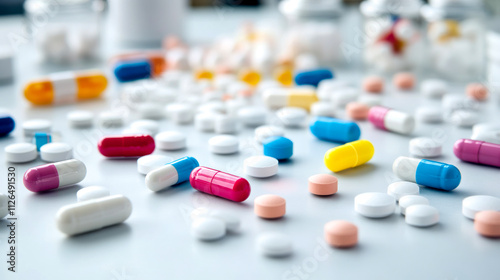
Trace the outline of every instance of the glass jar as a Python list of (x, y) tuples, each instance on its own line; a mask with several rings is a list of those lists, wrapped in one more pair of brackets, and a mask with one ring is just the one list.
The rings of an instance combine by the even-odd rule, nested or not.
[(422, 5), (421, 0), (366, 0), (360, 4), (360, 10), (364, 17), (364, 44), (363, 58), (367, 72), (378, 74), (388, 74), (401, 71), (412, 71), (420, 69), (423, 56), (422, 23), (419, 12)]
[(104, 7), (104, 2), (101, 0), (66, 0), (62, 1), (44, 0), (27, 0), (24, 5), (26, 13), (26, 24), (27, 34), (31, 35), (43, 61), (54, 63), (68, 63), (95, 58), (98, 53), (100, 42), (102, 14)]
[(431, 0), (429, 5), (425, 5), (422, 9), (422, 15), (428, 23), (427, 35), (430, 69), (438, 75), (452, 80), (469, 81), (477, 80), (481, 81), (484, 79), (485, 47), (485, 11), (480, 0)]

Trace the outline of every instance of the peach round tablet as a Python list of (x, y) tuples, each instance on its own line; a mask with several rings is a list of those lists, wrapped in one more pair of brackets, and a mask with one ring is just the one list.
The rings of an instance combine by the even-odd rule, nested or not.
[(475, 214), (474, 227), (478, 233), (482, 235), (487, 237), (500, 238), (500, 212), (496, 211), (482, 211)]
[(327, 223), (324, 228), (325, 238), (326, 242), (330, 245), (334, 247), (343, 248), (351, 247), (356, 245), (358, 241), (358, 230), (357, 226), (347, 221), (339, 220), (335, 220)]
[(362, 85), (363, 90), (366, 92), (375, 93), (379, 93), (383, 91), (384, 89), (384, 82), (382, 78), (377, 76), (369, 76), (365, 78), (364, 79)]
[(349, 118), (353, 119), (354, 120), (366, 120), (368, 116), (368, 113), (370, 109), (367, 105), (359, 102), (351, 102), (346, 105), (346, 112)]
[(402, 72), (395, 75), (394, 75), (393, 79), (393, 83), (396, 88), (404, 90), (408, 90), (412, 89), (415, 85), (415, 76), (411, 73), (406, 72)]
[(489, 92), (487, 87), (479, 83), (471, 83), (467, 85), (466, 89), (466, 93), (468, 97), (481, 101), (486, 99), (488, 96)]
[(269, 219), (273, 219), (280, 218), (285, 215), (286, 211), (286, 200), (280, 196), (269, 194), (265, 194), (267, 195), (262, 195), (258, 197), (254, 200), (254, 211), (256, 215), (262, 218)]
[(324, 196), (325, 195), (332, 195), (336, 193), (338, 189), (338, 180), (335, 176), (328, 174), (317, 174), (310, 177), (309, 176), (308, 182), (309, 190), (312, 194)]

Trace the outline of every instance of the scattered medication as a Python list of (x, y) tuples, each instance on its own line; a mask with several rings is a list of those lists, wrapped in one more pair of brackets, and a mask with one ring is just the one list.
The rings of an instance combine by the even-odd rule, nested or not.
[(479, 122), (480, 115), (476, 112), (468, 110), (455, 110), (451, 115), (450, 119), (453, 124), (459, 127), (464, 127), (468, 128), (471, 127)]
[(455, 156), (460, 159), (464, 161), (479, 164), (500, 167), (500, 145), (481, 141), (466, 139), (460, 139), (455, 142), (453, 149)]
[(361, 132), (359, 126), (354, 122), (341, 120), (339, 119), (324, 117), (317, 117), (311, 121), (310, 125), (310, 129), (311, 133), (319, 139), (322, 140), (340, 143), (345, 143), (354, 141), (359, 139)]
[(312, 104), (310, 108), (310, 112), (312, 116), (319, 116), (335, 118), (335, 105), (328, 101), (319, 101), (321, 102), (316, 102)]
[(203, 217), (193, 221), (191, 228), (192, 235), (196, 238), (200, 240), (207, 241), (211, 241), (216, 240), (222, 238), (226, 234), (226, 230), (225, 225), (223, 221), (219, 219), (210, 217)]
[(116, 111), (106, 111), (99, 114), (98, 119), (99, 125), (104, 128), (108, 128), (119, 127), (123, 126), (125, 119), (124, 115), (120, 112)]
[(484, 195), (476, 195), (474, 196), (470, 196), (466, 198), (462, 201), (462, 212), (464, 216), (470, 219), (474, 219), (476, 214), (481, 211), (500, 211), (500, 198)]
[(471, 139), (476, 140), (478, 140), (488, 142), (496, 144), (500, 144), (500, 124), (494, 123), (480, 123), (473, 126)]
[(110, 136), (102, 138), (98, 143), (98, 149), (101, 154), (106, 157), (138, 157), (150, 154), (154, 151), (155, 147), (155, 141), (151, 136), (147, 135), (127, 135), (123, 136)]
[(265, 105), (269, 108), (274, 109), (278, 109), (284, 107), (300, 107), (309, 110), (312, 105), (313, 104), (319, 101), (319, 100), (314, 90), (311, 89), (295, 88), (286, 89), (282, 88), (271, 88), (263, 92), (263, 100)]
[(36, 145), (38, 151), (40, 151), (40, 148), (44, 145), (52, 142), (52, 138), (51, 134), (42, 132), (38, 132), (34, 135), (32, 143)]
[(262, 125), (266, 123), (267, 114), (266, 110), (260, 107), (243, 107), (245, 108), (241, 108), (238, 112), (238, 117), (242, 124), (247, 125), (245, 126), (256, 127)]
[(347, 221), (339, 220), (335, 220), (329, 222), (325, 224), (324, 229), (324, 234), (326, 242), (330, 245), (337, 248), (347, 248), (355, 246), (358, 242), (358, 227), (352, 223)]
[(407, 208), (413, 205), (429, 205), (429, 200), (426, 198), (422, 196), (416, 195), (406, 195), (402, 197), (401, 197), (399, 201), (400, 211), (402, 215), (405, 215), (406, 211)]
[(232, 134), (237, 132), (238, 128), (238, 122), (236, 118), (232, 116), (226, 115), (217, 115), (215, 118), (214, 129), (215, 133), (222, 134)]
[(0, 219), (1, 219), (5, 218), (8, 214), (8, 196), (4, 194), (0, 193)]
[(308, 186), (309, 192), (315, 195), (322, 196), (326, 196), (335, 194), (338, 190), (338, 180), (335, 176), (328, 174), (316, 174), (308, 178)]
[(137, 169), (139, 173), (145, 175), (152, 171), (153, 170), (163, 166), (175, 160), (171, 157), (163, 155), (147, 155), (140, 157), (137, 161)]
[(395, 198), (392, 196), (384, 193), (370, 192), (360, 194), (355, 197), (355, 211), (359, 214), (366, 217), (371, 218), (382, 218), (387, 217), (393, 214), (395, 210), (396, 202)]
[(195, 115), (194, 121), (194, 124), (197, 130), (203, 132), (213, 132), (215, 129), (215, 120), (216, 118), (219, 114), (212, 112), (205, 112)]
[(426, 158), (436, 157), (441, 156), (442, 152), (442, 145), (437, 142), (431, 138), (425, 137), (420, 137), (414, 138), (409, 142), (409, 151), (411, 155), (415, 157)]
[(122, 56), (122, 60), (117, 62), (114, 67), (114, 74), (118, 81), (122, 82), (126, 82), (160, 76), (166, 68), (166, 62), (164, 56), (160, 53), (151, 53), (144, 55), (134, 55), (127, 57)]
[(144, 120), (138, 120), (131, 123), (130, 127), (131, 129), (148, 131), (149, 135), (153, 136), (157, 134), (159, 130), (159, 125), (157, 121), (146, 119), (142, 119)]
[(15, 126), (15, 122), (13, 118), (9, 115), (4, 113), (0, 113), (0, 137), (3, 137), (9, 134), (14, 130)]
[(474, 227), (477, 232), (482, 235), (487, 237), (494, 238), (500, 238), (500, 211), (480, 211), (475, 216), (474, 223)]
[(267, 156), (253, 156), (244, 160), (244, 171), (247, 175), (258, 178), (265, 178), (273, 176), (278, 173), (278, 160), (275, 158)]
[(267, 195), (262, 195), (255, 198), (254, 203), (254, 213), (259, 217), (266, 219), (275, 219), (280, 218), (284, 216), (286, 212), (286, 200), (280, 196), (269, 194), (265, 194)]
[(67, 118), (69, 125), (74, 128), (87, 128), (92, 126), (94, 118), (94, 113), (89, 111), (73, 111), (69, 113), (68, 112)]
[(466, 90), (466, 95), (469, 97), (479, 101), (483, 101), (487, 99), (489, 94), (489, 90), (488, 89), (485, 85), (478, 83), (472, 83), (467, 85)]
[(265, 139), (263, 143), (263, 152), (265, 156), (272, 157), (278, 160), (286, 160), (292, 157), (293, 153), (293, 143), (290, 139), (280, 136), (274, 136)]
[(356, 167), (361, 165), (369, 161), (373, 157), (374, 153), (374, 148), (372, 144), (367, 140), (359, 140), (353, 142), (347, 143), (341, 146), (336, 147), (329, 150), (325, 153), (324, 160), (326, 167), (333, 172), (338, 172), (350, 168)]
[(384, 91), (384, 81), (381, 77), (375, 76), (364, 77), (362, 84), (362, 87), (365, 92), (374, 93), (380, 93)]
[(418, 227), (428, 227), (437, 224), (439, 221), (439, 211), (435, 207), (428, 205), (422, 204), (413, 205), (408, 207), (405, 212), (405, 222), (410, 225)]
[(425, 106), (423, 107), (419, 107), (416, 109), (415, 116), (416, 120), (420, 122), (427, 123), (441, 123), (443, 120), (443, 112), (441, 108), (439, 107), (435, 107)]
[(154, 120), (158, 120), (164, 118), (165, 116), (164, 105), (160, 103), (146, 102), (144, 103), (138, 104), (134, 106), (134, 108), (139, 118), (144, 119)]
[(258, 236), (257, 241), (257, 249), (262, 255), (270, 257), (285, 257), (291, 255), (293, 250), (292, 242), (289, 237), (283, 234), (279, 233), (263, 233)]
[(66, 143), (57, 142), (55, 143), (49, 143), (45, 145), (43, 145), (40, 149), (40, 157), (43, 161), (50, 162), (56, 162), (61, 161), (68, 160), (73, 158), (73, 149), (70, 145)]
[(23, 176), (23, 182), (25, 187), (32, 192), (40, 192), (64, 187), (76, 184), (80, 182), (85, 178), (87, 171), (85, 164), (79, 160), (75, 159), (62, 161), (39, 166), (28, 169)]
[(269, 125), (263, 125), (265, 126), (260, 126), (256, 128), (254, 132), (255, 134), (255, 138), (259, 143), (263, 143), (267, 138), (272, 137), (279, 137), (284, 135), (284, 130), (283, 128), (279, 126)]
[(186, 156), (178, 159), (167, 164), (161, 167), (155, 169), (148, 173), (145, 178), (145, 183), (148, 188), (152, 191), (156, 192), (170, 187), (174, 185), (182, 183), (188, 180), (192, 171), (199, 166), (198, 162), (195, 158)]
[(415, 85), (416, 81), (415, 80), (415, 76), (411, 73), (404, 72), (394, 75), (393, 79), (393, 83), (395, 87), (401, 90), (411, 90)]
[(178, 150), (186, 148), (186, 137), (182, 132), (176, 131), (164, 131), (166, 132), (162, 132), (158, 133), (155, 137), (155, 140), (156, 144), (159, 149), (169, 151), (174, 150)]
[(405, 113), (380, 106), (375, 106), (370, 109), (368, 117), (369, 121), (377, 128), (398, 133), (403, 134), (409, 134), (413, 131), (415, 124), (414, 118), (412, 116)]
[(251, 190), (249, 182), (244, 178), (206, 167), (197, 167), (192, 171), (189, 179), (192, 187), (201, 192), (220, 197), (237, 202), (241, 202), (245, 200), (249, 197)]
[(32, 161), (36, 159), (38, 155), (36, 145), (29, 143), (17, 143), (6, 146), (4, 150), (5, 152), (5, 158), (7, 162), (16, 163), (24, 163)]
[(282, 122), (284, 126), (289, 127), (300, 127), (304, 124), (306, 119), (307, 119), (308, 113), (305, 109), (297, 107), (286, 107), (279, 109), (276, 113), (276, 115), (281, 122)]
[(174, 104), (167, 105), (166, 110), (168, 116), (177, 124), (188, 124), (192, 122), (193, 120), (195, 111), (191, 104), (181, 103), (172, 103)]
[(328, 69), (317, 69), (315, 70), (305, 71), (297, 73), (295, 76), (294, 80), (296, 84), (296, 85), (300, 86), (301, 85), (310, 85), (316, 87), (317, 87), (319, 83), (323, 80), (327, 79), (331, 79), (334, 77), (332, 72)]
[(233, 154), (238, 152), (239, 148), (239, 142), (238, 138), (232, 135), (219, 135), (213, 137), (209, 139), (209, 148), (212, 153), (217, 154)]
[(32, 138), (37, 132), (51, 133), (52, 124), (50, 121), (42, 119), (33, 119), (31, 120), (25, 121), (22, 126), (23, 128), (24, 136), (28, 138)]
[(371, 108), (367, 105), (363, 103), (359, 102), (351, 102), (346, 105), (346, 113), (348, 117), (354, 120), (366, 120), (368, 117), (368, 113), (370, 109)]
[(428, 79), (423, 81), (422, 81), (420, 89), (421, 92), (424, 96), (432, 98), (440, 98), (444, 96), (444, 95), (448, 93), (448, 85), (445, 81), (437, 79)]
[(388, 187), (387, 193), (392, 196), (398, 201), (403, 197), (409, 195), (418, 195), (419, 193), (419, 188), (417, 184), (415, 183), (403, 181), (398, 181), (400, 182), (395, 182), (390, 184)]
[(77, 196), (77, 201), (80, 202), (89, 200), (94, 199), (105, 197), (110, 195), (110, 193), (109, 189), (99, 186), (89, 186), (79, 190), (76, 194)]

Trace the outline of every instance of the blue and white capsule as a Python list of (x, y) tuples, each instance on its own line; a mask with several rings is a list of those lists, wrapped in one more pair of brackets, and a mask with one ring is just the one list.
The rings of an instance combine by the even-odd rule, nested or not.
[(459, 186), (461, 179), (461, 174), (458, 168), (453, 165), (429, 160), (405, 157), (401, 156), (396, 159), (393, 164), (393, 171), (397, 177), (405, 181), (413, 182), (424, 186), (447, 191), (451, 191)]
[(310, 124), (310, 129), (311, 133), (319, 139), (322, 140), (339, 143), (346, 143), (354, 141), (359, 140), (361, 133), (359, 126), (355, 122), (342, 120), (328, 117), (318, 117), (312, 120)]
[(37, 151), (40, 151), (40, 148), (44, 145), (52, 142), (52, 137), (50, 133), (40, 132), (38, 132), (34, 135), (32, 143), (36, 145), (37, 149)]
[(145, 182), (147, 187), (152, 191), (156, 192), (170, 187), (174, 185), (179, 184), (188, 180), (192, 170), (199, 166), (198, 162), (195, 158), (191, 157), (182, 157), (167, 164), (163, 166), (153, 170), (146, 175)]
[(331, 70), (327, 69), (317, 69), (313, 70), (305, 71), (297, 73), (294, 79), (296, 85), (311, 85), (315, 87), (317, 87), (319, 83), (323, 80), (328, 79), (332, 79), (334, 76)]
[(0, 113), (0, 137), (6, 136), (14, 130), (15, 126), (15, 122), (13, 118), (10, 115), (6, 114)]

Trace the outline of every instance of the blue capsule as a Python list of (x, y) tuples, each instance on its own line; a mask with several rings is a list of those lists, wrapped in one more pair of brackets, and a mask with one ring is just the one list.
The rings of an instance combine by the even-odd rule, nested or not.
[(179, 183), (189, 180), (189, 176), (194, 168), (199, 167), (199, 162), (193, 157), (186, 156), (181, 158), (180, 158), (169, 163), (166, 165), (171, 165), (176, 169), (178, 176), (177, 184), (178, 183)]
[(323, 80), (328, 79), (332, 79), (334, 76), (332, 72), (328, 69), (315, 69), (317, 70), (304, 71), (297, 74), (296, 75), (294, 80), (297, 85), (311, 85), (315, 87), (317, 87), (319, 83)]
[(121, 62), (115, 65), (114, 73), (119, 82), (126, 82), (131, 81), (148, 78), (152, 77), (152, 67), (149, 60), (143, 59), (145, 60), (137, 60)]
[(278, 136), (274, 136), (265, 139), (263, 143), (263, 147), (264, 155), (275, 158), (278, 160), (285, 160), (290, 158), (293, 154), (293, 142), (289, 139), (284, 137)]
[(40, 148), (44, 145), (52, 142), (52, 139), (51, 134), (42, 132), (36, 132), (33, 138), (33, 144), (35, 144), (37, 148), (38, 151), (40, 151)]
[(327, 117), (318, 117), (312, 121), (310, 125), (310, 130), (313, 135), (322, 140), (340, 143), (346, 143), (358, 140), (360, 137), (361, 132), (359, 126), (354, 122), (348, 121)]
[(5, 114), (0, 114), (0, 137), (6, 136), (7, 135), (13, 131), (15, 127), (15, 122), (13, 118), (9, 115)]

